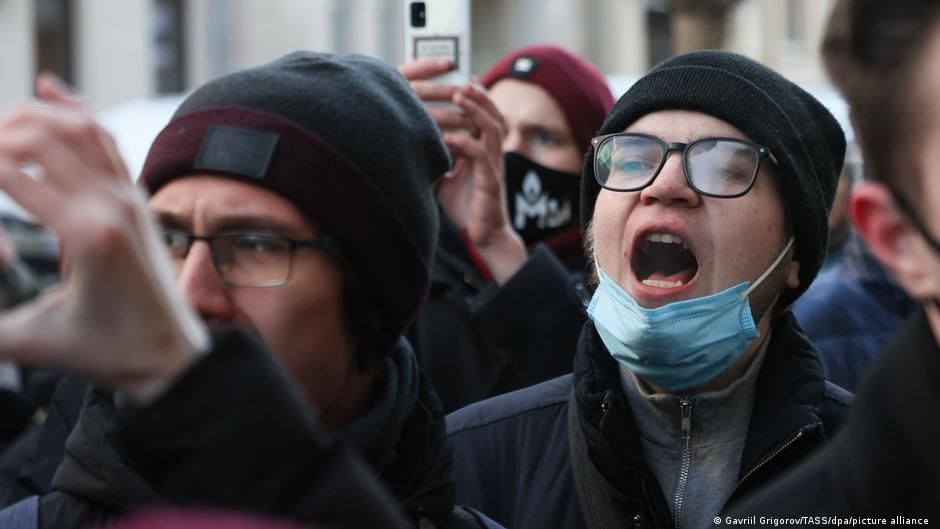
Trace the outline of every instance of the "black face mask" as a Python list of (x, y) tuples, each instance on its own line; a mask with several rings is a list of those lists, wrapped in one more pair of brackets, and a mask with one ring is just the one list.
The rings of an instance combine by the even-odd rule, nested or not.
[[(904, 196), (893, 188), (889, 187), (892, 196), (897, 206), (911, 222), (928, 244), (937, 258), (940, 259), (940, 242), (931, 235), (926, 226), (917, 215), (914, 209)], [(932, 301), (937, 308), (940, 309), (940, 299), (934, 298)]]
[(510, 223), (528, 245), (534, 244), (576, 226), (579, 221), (580, 176), (548, 169), (516, 153), (510, 152), (504, 155), (507, 194)]

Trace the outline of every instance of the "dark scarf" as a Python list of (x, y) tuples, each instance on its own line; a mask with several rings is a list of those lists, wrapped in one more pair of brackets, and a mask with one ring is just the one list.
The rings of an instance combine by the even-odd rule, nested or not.
[[(419, 368), (410, 345), (402, 338), (386, 359), (384, 374), (371, 407), (360, 417), (335, 434), (356, 448), (373, 467), (377, 474), (400, 500), (408, 513), (429, 518), (440, 526), (449, 514), (454, 504), (454, 487), (451, 477), (451, 456), (446, 447), (444, 416), (441, 405), (430, 384)], [(113, 509), (122, 510), (128, 506), (158, 502), (160, 496), (127, 462), (119, 444), (115, 443), (112, 436), (116, 422), (116, 408), (112, 392), (96, 387), (87, 397), (79, 419), (66, 444), (66, 457), (54, 476), (53, 488)]]
[(386, 359), (384, 381), (377, 389), (374, 402), (366, 413), (337, 432), (338, 437), (356, 447), (405, 506), (406, 511), (413, 514), (420, 512), (437, 523), (449, 514), (454, 504), (454, 487), (451, 475), (452, 458), (447, 448), (444, 415), (441, 404), (428, 379), (419, 368), (413, 350), (406, 340), (401, 339)]

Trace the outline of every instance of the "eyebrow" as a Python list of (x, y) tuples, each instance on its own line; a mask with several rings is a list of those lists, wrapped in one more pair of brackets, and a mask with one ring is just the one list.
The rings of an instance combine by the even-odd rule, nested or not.
[[(211, 223), (211, 231), (217, 233), (231, 231), (260, 231), (288, 235), (297, 235), (302, 229), (297, 225), (266, 216), (246, 215), (235, 215), (214, 219)], [(159, 223), (166, 228), (191, 230), (191, 223), (190, 218), (168, 212), (157, 212), (156, 216)]]
[(565, 129), (566, 128), (536, 123), (522, 122), (518, 125), (524, 132), (540, 131), (544, 131), (550, 134), (564, 138), (571, 138), (571, 134), (567, 133)]

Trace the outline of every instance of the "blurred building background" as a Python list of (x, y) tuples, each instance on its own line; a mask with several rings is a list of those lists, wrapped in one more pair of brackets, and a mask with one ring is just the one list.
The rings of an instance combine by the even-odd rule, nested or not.
[[(77, 87), (93, 110), (102, 110), (131, 100), (181, 92), (230, 71), (256, 65), (296, 49), (364, 53), (396, 64), (402, 60), (403, 0), (0, 0), (0, 109), (29, 96), (36, 71), (52, 70)], [(749, 55), (803, 84), (823, 84), (825, 80), (818, 55), (819, 41), (834, 0), (472, 0), (473, 71), (479, 73), (509, 49), (532, 43), (556, 43), (587, 56), (609, 74), (637, 75), (674, 52), (703, 47), (721, 47)]]

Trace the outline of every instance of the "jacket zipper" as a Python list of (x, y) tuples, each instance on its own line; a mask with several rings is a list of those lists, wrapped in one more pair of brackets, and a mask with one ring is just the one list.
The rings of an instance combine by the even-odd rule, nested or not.
[(774, 458), (780, 453), (791, 445), (803, 436), (803, 432), (800, 431), (788, 441), (776, 449), (771, 453), (762, 459), (754, 466), (738, 481), (732, 494), (733, 495), (748, 478)]
[[(641, 484), (642, 494), (650, 517), (652, 517), (654, 521), (656, 520), (655, 511), (654, 511), (651, 499), (649, 495), (646, 478), (641, 476)], [(636, 523), (634, 525), (636, 526), (641, 525)]]
[(691, 465), (691, 431), (692, 401), (687, 398), (681, 398), (679, 403), (681, 419), (680, 425), (682, 445), (682, 455), (679, 479), (677, 484), (674, 502), (675, 520), (675, 525), (676, 529), (680, 528), (680, 523), (683, 505), (685, 488), (687, 484)]

